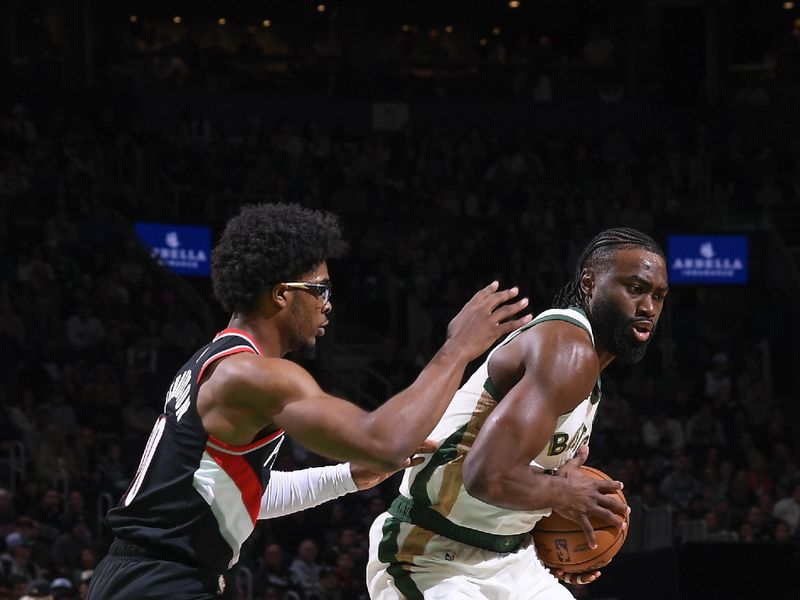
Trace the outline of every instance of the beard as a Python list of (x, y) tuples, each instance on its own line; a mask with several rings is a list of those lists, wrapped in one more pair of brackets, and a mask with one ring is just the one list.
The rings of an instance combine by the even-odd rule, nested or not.
[(632, 333), (633, 324), (642, 319), (629, 318), (622, 314), (608, 299), (598, 299), (592, 312), (592, 326), (596, 337), (602, 346), (622, 362), (630, 365), (638, 363), (643, 358), (656, 330), (655, 323), (647, 341), (643, 342), (637, 341)]
[(297, 359), (304, 360), (311, 360), (316, 359), (317, 355), (317, 348), (316, 343), (310, 343), (306, 342), (292, 353)]
[(315, 359), (317, 355), (316, 337), (309, 339), (303, 330), (310, 328), (308, 324), (312, 319), (311, 314), (307, 314), (297, 303), (290, 308), (295, 326), (292, 331), (291, 354), (298, 359)]

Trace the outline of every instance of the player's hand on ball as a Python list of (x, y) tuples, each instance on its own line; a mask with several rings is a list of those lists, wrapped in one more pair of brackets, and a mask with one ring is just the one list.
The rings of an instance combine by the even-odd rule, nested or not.
[[(352, 463), (350, 467), (353, 480), (359, 491), (367, 490), (379, 484), (384, 481), (389, 477), (400, 470), (421, 464), (426, 459), (421, 456), (413, 456), (408, 458), (402, 466), (397, 470), (388, 472), (380, 472)], [(422, 454), (430, 454), (436, 451), (438, 445), (434, 440), (428, 439), (418, 448), (417, 453)]]
[(577, 585), (583, 585), (591, 583), (599, 578), (601, 574), (600, 571), (595, 570), (582, 573), (567, 573), (559, 569), (552, 569), (551, 571), (554, 576), (568, 584)]
[(614, 493), (624, 487), (621, 481), (595, 479), (582, 472), (580, 468), (588, 456), (588, 447), (582, 446), (574, 457), (558, 470), (558, 475), (567, 478), (571, 492), (561, 496), (561, 504), (552, 508), (555, 512), (579, 525), (584, 533), (591, 549), (597, 546), (595, 531), (589, 519), (596, 518), (622, 529), (628, 527), (625, 518), (631, 509)]

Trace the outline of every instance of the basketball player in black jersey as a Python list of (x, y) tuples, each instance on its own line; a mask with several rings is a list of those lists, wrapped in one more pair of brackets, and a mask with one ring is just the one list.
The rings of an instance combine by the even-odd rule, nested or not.
[[(511, 303), (517, 288), (500, 291), (496, 282), (477, 292), (448, 326), (448, 339), (412, 385), (371, 413), (324, 393), (306, 370), (282, 357), (289, 352), (312, 347), (325, 331), (331, 311), (331, 283), (326, 260), (341, 255), (344, 246), (335, 216), (290, 205), (265, 204), (246, 207), (228, 223), (212, 259), (212, 281), (216, 297), (232, 315), (227, 328), (197, 351), (177, 373), (166, 395), (164, 411), (155, 424), (132, 482), (118, 506), (109, 512), (108, 523), (116, 537), (108, 555), (97, 568), (89, 592), (90, 600), (200, 600), (220, 597), (224, 586), (223, 573), (238, 561), (240, 547), (253, 530), (256, 520), (302, 509), (344, 493), (376, 484), (390, 472), (409, 464), (409, 457), (421, 447), (458, 387), (466, 366), (500, 337), (529, 322), (530, 316), (514, 318), (527, 304), (527, 298)], [(285, 432), (316, 453), (363, 466), (343, 465), (285, 473), (270, 473)]]

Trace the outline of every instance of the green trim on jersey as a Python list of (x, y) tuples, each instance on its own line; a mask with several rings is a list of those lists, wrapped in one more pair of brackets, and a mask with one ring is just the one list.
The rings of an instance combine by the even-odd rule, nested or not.
[(385, 521), (382, 529), (383, 535), (378, 547), (378, 557), (381, 562), (388, 564), (387, 572), (393, 579), (398, 590), (409, 600), (424, 600), (424, 596), (411, 577), (410, 573), (404, 569), (402, 564), (397, 561), (397, 555), (399, 548), (398, 539), (401, 525), (401, 521), (393, 517), (388, 517)]
[(495, 400), (499, 400), (499, 394), (495, 386), (488, 375), (483, 386), (485, 391)]
[[(543, 317), (535, 319), (518, 330), (514, 337), (503, 342), (498, 347), (502, 346), (511, 341), (523, 332), (540, 323), (551, 321), (564, 321), (579, 327), (588, 333), (594, 343), (593, 333), (580, 321), (567, 315), (548, 315)], [(490, 376), (489, 375), (484, 383), (484, 388), (491, 396), (495, 401), (500, 402), (504, 396), (499, 395), (496, 387), (491, 380)], [(591, 396), (591, 400), (592, 404), (596, 404), (600, 398), (600, 380), (598, 377), (597, 384), (598, 393), (596, 396), (593, 389)], [(558, 310), (573, 310), (578, 312), (588, 320), (584, 311), (575, 307)]]
[(514, 552), (518, 550), (526, 540), (527, 533), (505, 535), (493, 534), (463, 526), (457, 525), (431, 508), (417, 504), (412, 500), (402, 495), (398, 495), (388, 509), (389, 514), (401, 521), (412, 524), (437, 534), (468, 545), (499, 553)]
[(447, 438), (443, 442), (433, 455), (427, 465), (418, 473), (410, 487), (410, 492), (411, 496), (415, 502), (423, 506), (431, 506), (431, 501), (427, 491), (427, 485), (435, 470), (441, 466), (457, 457), (457, 446), (461, 441), (467, 429), (468, 423), (466, 423)]

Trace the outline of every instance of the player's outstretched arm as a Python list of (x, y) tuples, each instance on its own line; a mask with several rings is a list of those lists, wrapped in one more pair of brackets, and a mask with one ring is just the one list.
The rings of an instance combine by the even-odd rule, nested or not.
[(508, 391), (482, 427), (465, 461), (463, 472), (465, 486), (469, 494), (488, 503), (508, 509), (529, 510), (552, 509), (579, 524), (587, 535), (590, 545), (594, 547), (594, 532), (588, 518), (595, 515), (621, 527), (626, 507), (618, 500), (604, 494), (619, 488), (621, 483), (595, 480), (574, 469), (565, 477), (545, 475), (541, 469), (530, 467), (530, 462), (551, 443), (558, 416), (571, 410), (591, 392), (598, 374), (597, 357), (586, 333), (578, 328), (556, 320), (540, 325), (496, 352), (490, 364), (490, 374), (496, 386), (506, 377), (515, 380), (513, 373), (524, 370), (522, 376)]
[[(269, 482), (262, 497), (258, 519), (276, 518), (313, 507), (352, 492), (371, 489), (398, 471), (380, 471), (349, 463), (335, 465), (309, 468), (287, 472), (272, 470)], [(432, 440), (426, 440), (425, 444), (417, 450), (421, 453), (433, 453), (436, 449), (436, 443)], [(424, 457), (409, 457), (401, 467), (406, 468), (422, 464)]]
[(519, 292), (515, 289), (498, 291), (495, 282), (475, 294), (448, 326), (448, 339), (410, 387), (391, 398), (379, 408), (369, 413), (348, 402), (325, 394), (304, 369), (288, 361), (249, 356), (237, 361), (239, 366), (247, 371), (236, 378), (239, 388), (228, 391), (255, 410), (261, 410), (265, 420), (273, 422), (314, 452), (336, 459), (356, 462), (379, 471), (389, 471), (401, 467), (409, 456), (417, 450), (437, 423), (460, 383), (467, 364), (486, 350), (499, 338), (530, 321), (530, 314), (518, 319), (512, 318), (527, 306), (527, 298), (508, 304)]

